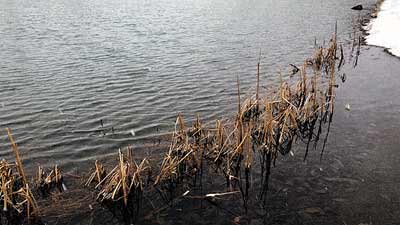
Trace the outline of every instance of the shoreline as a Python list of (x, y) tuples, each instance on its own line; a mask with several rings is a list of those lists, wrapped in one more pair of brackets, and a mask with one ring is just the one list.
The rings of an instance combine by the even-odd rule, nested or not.
[(391, 52), (390, 52), (389, 48), (381, 46), (369, 44), (367, 44), (365, 45), (369, 46), (379, 49), (387, 54), (392, 57), (396, 58), (400, 60), (400, 56), (398, 56), (394, 54)]

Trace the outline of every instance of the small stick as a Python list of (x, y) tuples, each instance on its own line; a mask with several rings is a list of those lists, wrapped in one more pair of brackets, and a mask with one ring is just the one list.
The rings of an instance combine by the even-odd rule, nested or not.
[[(258, 104), (259, 98), (259, 85), (260, 69), (260, 57), (259, 60), (257, 64), (257, 80), (256, 95), (256, 100)], [(260, 54), (261, 56), (261, 52), (260, 50)]]
[(126, 173), (124, 164), (123, 160), (123, 156), (120, 150), (119, 152), (119, 156), (120, 170), (121, 182), (122, 180), (123, 197), (125, 206), (127, 206), (128, 200), (128, 192), (126, 182)]
[(105, 180), (111, 176), (118, 167), (118, 166), (119, 165), (115, 166), (113, 170), (105, 177), (104, 176), (103, 180), (100, 181), (95, 187), (96, 190)]

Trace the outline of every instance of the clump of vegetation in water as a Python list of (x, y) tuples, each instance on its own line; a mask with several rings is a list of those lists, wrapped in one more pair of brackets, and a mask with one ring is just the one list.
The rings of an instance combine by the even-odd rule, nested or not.
[(91, 175), (86, 183), (89, 187), (92, 183), (96, 184), (94, 188), (97, 193), (97, 200), (110, 210), (115, 216), (122, 219), (125, 223), (130, 224), (137, 221), (141, 205), (144, 187), (146, 184), (146, 179), (151, 170), (147, 160), (143, 159), (139, 164), (134, 160), (133, 155), (132, 148), (127, 148), (126, 155), (119, 151), (119, 155), (117, 165), (106, 175), (104, 167), (96, 161), (94, 171)]
[(43, 197), (47, 196), (54, 191), (58, 191), (61, 192), (66, 191), (66, 187), (63, 181), (65, 179), (64, 178), (61, 171), (57, 165), (55, 165), (53, 169), (49, 170), (42, 169), (44, 168), (40, 166), (39, 165), (35, 184), (36, 182), (36, 188)]

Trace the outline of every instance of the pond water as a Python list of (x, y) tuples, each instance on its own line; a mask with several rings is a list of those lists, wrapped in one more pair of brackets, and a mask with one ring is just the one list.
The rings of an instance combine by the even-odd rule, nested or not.
[[(314, 40), (329, 41), (337, 20), (338, 24), (339, 41), (349, 41), (354, 31), (352, 24), (360, 12), (349, 10), (358, 1), (305, 0), (300, 2), (264, 0), (237, 1), (233, 0), (185, 0), (181, 1), (167, 0), (148, 1), (126, 0), (71, 0), (67, 1), (59, 0), (0, 0), (0, 157), (10, 157), (10, 147), (3, 128), (10, 127), (28, 164), (32, 162), (52, 165), (57, 163), (71, 168), (75, 163), (115, 153), (118, 147), (139, 143), (141, 139), (172, 130), (177, 112), (181, 112), (189, 119), (198, 113), (207, 122), (233, 113), (235, 107), (236, 77), (239, 76), (244, 95), (254, 86), (257, 62), (261, 51), (261, 81), (273, 87), (278, 81), (277, 70), (287, 71), (289, 63), (299, 64), (313, 52)], [(103, 126), (109, 130), (105, 133), (98, 130)]]

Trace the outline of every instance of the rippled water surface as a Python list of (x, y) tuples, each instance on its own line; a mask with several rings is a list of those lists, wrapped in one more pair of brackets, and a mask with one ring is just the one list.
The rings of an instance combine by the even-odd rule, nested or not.
[[(160, 0), (154, 1), (122, 0), (35, 0), (0, 0), (0, 157), (10, 157), (9, 145), (4, 133), (5, 126), (11, 128), (28, 162), (71, 165), (73, 163), (113, 153), (120, 146), (136, 142), (142, 138), (172, 129), (177, 112), (182, 112), (190, 118), (199, 113), (206, 121), (231, 114), (235, 107), (235, 79), (239, 75), (244, 93), (254, 85), (257, 61), (261, 49), (262, 81), (270, 86), (277, 82), (277, 69), (286, 71), (289, 63), (301, 63), (312, 51), (315, 38), (321, 42), (331, 36), (337, 20), (340, 39), (345, 42), (353, 32), (351, 22), (359, 13), (348, 9), (357, 1), (306, 0), (300, 1), (284, 0), (280, 1), (268, 0), (238, 1), (234, 0)], [(98, 131), (101, 127), (101, 119), (106, 129), (115, 129), (105, 134)], [(136, 136), (132, 136), (131, 129)]]

